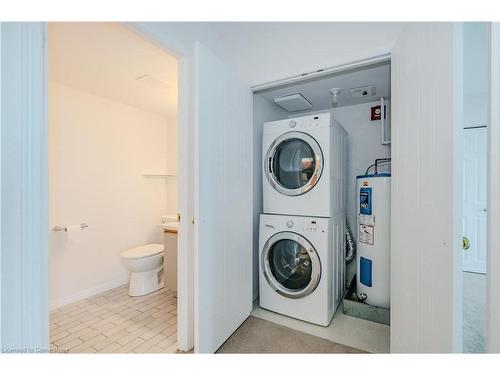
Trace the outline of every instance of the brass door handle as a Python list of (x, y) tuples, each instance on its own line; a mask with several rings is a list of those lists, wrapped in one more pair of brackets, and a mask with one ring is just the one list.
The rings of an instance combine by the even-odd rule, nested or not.
[(462, 241), (462, 246), (464, 251), (470, 249), (470, 240), (465, 236), (463, 236)]

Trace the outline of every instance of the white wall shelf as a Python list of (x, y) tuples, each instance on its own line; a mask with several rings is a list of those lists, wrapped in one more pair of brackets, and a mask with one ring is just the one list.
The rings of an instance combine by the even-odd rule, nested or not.
[(169, 174), (158, 174), (150, 173), (148, 174), (143, 174), (144, 177), (175, 177), (176, 179), (177, 175)]

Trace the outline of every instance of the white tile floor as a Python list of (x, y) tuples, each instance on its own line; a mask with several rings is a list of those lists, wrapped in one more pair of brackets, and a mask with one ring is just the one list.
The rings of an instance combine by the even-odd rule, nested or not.
[(177, 349), (177, 301), (170, 290), (162, 289), (149, 295), (138, 297), (130, 297), (127, 293), (127, 285), (71, 304), (52, 311), (50, 315), (50, 335), (51, 347), (54, 352), (71, 353), (175, 353)]

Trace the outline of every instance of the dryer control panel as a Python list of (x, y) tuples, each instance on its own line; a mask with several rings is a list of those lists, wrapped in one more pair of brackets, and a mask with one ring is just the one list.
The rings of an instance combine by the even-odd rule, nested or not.
[(289, 125), (290, 128), (295, 129), (302, 130), (306, 130), (316, 128), (318, 128), (320, 124), (320, 119), (319, 115), (315, 115), (315, 116), (306, 117), (290, 120)]

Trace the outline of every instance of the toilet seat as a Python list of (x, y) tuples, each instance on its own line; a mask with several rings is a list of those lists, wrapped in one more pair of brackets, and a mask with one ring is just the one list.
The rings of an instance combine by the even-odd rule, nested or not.
[(154, 256), (161, 254), (164, 250), (164, 246), (161, 244), (148, 244), (145, 245), (129, 249), (123, 252), (121, 256), (126, 259), (139, 259)]

